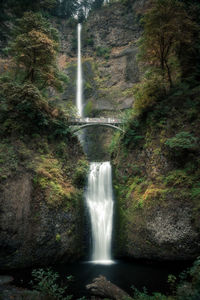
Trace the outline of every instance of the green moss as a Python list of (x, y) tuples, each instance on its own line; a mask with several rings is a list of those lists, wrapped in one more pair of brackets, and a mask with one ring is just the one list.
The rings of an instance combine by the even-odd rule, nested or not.
[(200, 187), (194, 187), (196, 188), (192, 188), (191, 191), (191, 195), (192, 199), (199, 200), (200, 200)]
[(61, 235), (60, 234), (56, 234), (56, 240), (57, 242), (61, 241)]
[(0, 175), (0, 179), (5, 179), (10, 176), (13, 172), (16, 172), (19, 164), (19, 160), (16, 149), (15, 150), (14, 146), (7, 141), (5, 140), (0, 143), (0, 168), (1, 170)]
[(72, 180), (74, 185), (80, 188), (85, 186), (86, 181), (87, 177), (88, 169), (89, 165), (87, 161), (85, 160), (79, 160), (79, 161), (75, 170), (74, 171)]
[(182, 170), (176, 169), (178, 170), (174, 170), (169, 173), (168, 176), (164, 177), (164, 179), (163, 181), (165, 185), (170, 186), (185, 186), (190, 187), (192, 184), (192, 179), (190, 175), (189, 177), (185, 171), (186, 170)]

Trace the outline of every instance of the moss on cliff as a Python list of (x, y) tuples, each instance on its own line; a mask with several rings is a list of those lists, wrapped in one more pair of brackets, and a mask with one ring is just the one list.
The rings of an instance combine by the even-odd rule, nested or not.
[[(176, 91), (165, 97), (151, 110), (141, 117), (131, 116), (127, 123), (124, 135), (118, 135), (112, 140), (111, 149), (115, 173), (114, 183), (117, 194), (118, 204), (120, 208), (120, 242), (123, 246), (123, 253), (136, 257), (173, 258), (192, 258), (198, 254), (199, 248), (197, 240), (200, 232), (199, 215), (199, 209), (200, 197), (199, 188), (200, 174), (199, 169), (200, 165), (199, 146), (199, 129), (200, 124), (198, 86), (179, 96)], [(177, 232), (177, 236), (173, 235), (173, 230)], [(193, 238), (189, 240), (189, 232)]]

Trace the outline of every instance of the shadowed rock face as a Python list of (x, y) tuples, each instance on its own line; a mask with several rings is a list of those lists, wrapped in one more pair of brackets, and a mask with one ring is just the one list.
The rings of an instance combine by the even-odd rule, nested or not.
[(39, 266), (51, 264), (57, 261), (71, 261), (79, 258), (83, 253), (83, 241), (84, 237), (83, 226), (83, 193), (82, 186), (72, 177), (80, 175), (79, 170), (79, 163), (87, 163), (79, 143), (76, 138), (71, 138), (69, 145), (63, 141), (58, 141), (50, 144), (44, 135), (30, 139), (26, 136), (23, 142), (17, 137), (1, 141), (1, 150), (3, 145), (8, 151), (4, 156), (1, 151), (0, 196), (0, 269), (10, 269), (27, 267), (37, 265)]
[(19, 173), (16, 178), (9, 179), (1, 189), (0, 202), (0, 208), (1, 212), (0, 225), (1, 230), (0, 239), (0, 265), (2, 269), (24, 267), (36, 264), (42, 265), (52, 263), (59, 259), (66, 260), (78, 258), (81, 253), (79, 242), (78, 242), (80, 234), (79, 230), (80, 216), (79, 211), (67, 211), (62, 207), (54, 209), (48, 206), (41, 191), (35, 190), (32, 181), (32, 177), (30, 173)]

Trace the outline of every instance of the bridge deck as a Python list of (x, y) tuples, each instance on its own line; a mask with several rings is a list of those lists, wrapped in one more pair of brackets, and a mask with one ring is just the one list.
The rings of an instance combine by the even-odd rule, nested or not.
[(123, 123), (121, 119), (113, 118), (105, 118), (102, 117), (98, 118), (73, 118), (69, 119), (68, 123), (72, 125), (76, 125), (93, 124), (107, 124), (116, 125), (121, 124)]

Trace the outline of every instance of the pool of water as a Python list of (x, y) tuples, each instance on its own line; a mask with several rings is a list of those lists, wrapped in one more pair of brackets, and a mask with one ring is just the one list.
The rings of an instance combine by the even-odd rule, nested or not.
[[(149, 292), (158, 292), (167, 293), (169, 290), (169, 286), (167, 283), (168, 274), (178, 275), (182, 271), (191, 265), (187, 262), (168, 262), (162, 263), (146, 261), (136, 261), (118, 260), (111, 264), (97, 264), (89, 262), (79, 262), (68, 264), (63, 264), (52, 266), (53, 270), (57, 271), (62, 279), (64, 283), (66, 276), (72, 275), (74, 278), (69, 287), (69, 293), (74, 295), (74, 300), (84, 295), (87, 296), (87, 291), (85, 287), (87, 284), (91, 283), (94, 278), (100, 275), (104, 276), (109, 280), (132, 295), (134, 294), (131, 288), (132, 285), (141, 290), (145, 286)], [(19, 270), (7, 272), (8, 275), (13, 275), (15, 279), (14, 284), (19, 286), (30, 287), (29, 283), (31, 279), (31, 269), (27, 269), (23, 270)]]

